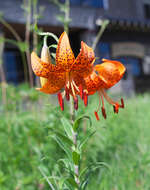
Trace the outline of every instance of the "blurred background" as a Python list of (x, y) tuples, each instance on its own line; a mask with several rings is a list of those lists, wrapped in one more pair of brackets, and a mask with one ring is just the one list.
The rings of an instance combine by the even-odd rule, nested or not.
[[(60, 148), (49, 137), (49, 128), (59, 126), (61, 131), (60, 123), (58, 120), (59, 114), (57, 111), (55, 96), (51, 98), (47, 95), (42, 94), (31, 88), (39, 83), (32, 72), (30, 62), (30, 54), (32, 50), (36, 51), (40, 56), (40, 51), (42, 44), (42, 38), (38, 36), (34, 29), (38, 26), (39, 31), (52, 32), (59, 36), (63, 32), (65, 23), (69, 23), (69, 35), (72, 48), (76, 56), (80, 49), (80, 41), (82, 40), (91, 46), (105, 19), (110, 21), (102, 37), (98, 43), (95, 52), (98, 59), (95, 63), (100, 63), (100, 58), (113, 59), (121, 61), (127, 69), (125, 75), (121, 81), (108, 92), (117, 97), (124, 96), (126, 103), (126, 108), (120, 112), (118, 116), (114, 115), (110, 106), (107, 106), (108, 118), (106, 122), (101, 118), (100, 123), (95, 120), (93, 112), (97, 105), (97, 96), (90, 97), (89, 106), (85, 109), (81, 102), (77, 116), (84, 113), (92, 115), (93, 126), (97, 129), (97, 133), (87, 145), (87, 150), (83, 153), (83, 158), (86, 163), (100, 161), (106, 162), (109, 166), (111, 170), (103, 168), (94, 172), (89, 183), (88, 189), (97, 190), (132, 190), (136, 189), (143, 190), (150, 190), (150, 151), (149, 147), (150, 139), (149, 135), (150, 131), (150, 96), (149, 92), (150, 88), (150, 0), (70, 0), (70, 17), (65, 21), (65, 1), (49, 0), (0, 0), (0, 78), (1, 84), (0, 107), (0, 190), (46, 190), (50, 188), (42, 177), (38, 168), (39, 164), (48, 176), (57, 170), (56, 160), (65, 155)], [(53, 39), (49, 39), (49, 44), (54, 43)], [(64, 114), (68, 117), (67, 109)]]

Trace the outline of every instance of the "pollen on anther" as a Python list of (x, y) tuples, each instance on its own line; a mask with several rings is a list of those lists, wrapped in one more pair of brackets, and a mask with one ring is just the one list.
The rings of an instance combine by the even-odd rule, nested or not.
[(94, 113), (97, 120), (99, 121), (100, 120), (97, 112), (95, 111)]
[(85, 91), (83, 95), (84, 99), (84, 105), (87, 106), (88, 104), (88, 95)]
[(75, 97), (74, 100), (74, 109), (77, 110), (78, 110), (78, 97)]
[(122, 97), (121, 100), (121, 106), (119, 107), (124, 108), (124, 101)]
[(62, 97), (62, 95), (59, 91), (58, 96), (58, 100), (61, 110), (64, 111), (64, 101)]
[(83, 90), (82, 85), (79, 86), (80, 96), (83, 101), (84, 95), (83, 94)]
[(117, 113), (118, 115), (119, 110), (119, 106), (117, 104), (113, 106), (114, 112), (115, 113)]
[(103, 117), (104, 117), (105, 120), (107, 116), (106, 117), (106, 112), (104, 107), (101, 108), (101, 109)]

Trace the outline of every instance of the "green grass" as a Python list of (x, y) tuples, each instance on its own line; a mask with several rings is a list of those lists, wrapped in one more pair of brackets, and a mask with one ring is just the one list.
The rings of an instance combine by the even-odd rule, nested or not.
[[(65, 156), (63, 152), (49, 136), (50, 132), (49, 128), (52, 127), (61, 129), (61, 124), (58, 119), (59, 115), (54, 107), (56, 99), (53, 95), (50, 99), (49, 95), (44, 95), (24, 85), (16, 88), (9, 86), (7, 89), (7, 103), (5, 110), (1, 104), (0, 113), (0, 190), (40, 190), (43, 185), (45, 190), (49, 189), (38, 168), (40, 167), (49, 176), (55, 169), (55, 163), (60, 157)], [(91, 97), (90, 99), (88, 108), (84, 108), (82, 102), (76, 116), (78, 116), (85, 113), (92, 118), (93, 128), (97, 130), (96, 134), (92, 137), (86, 145), (82, 157), (81, 168), (88, 164), (101, 161), (107, 163), (110, 169), (103, 167), (94, 171), (89, 181), (88, 190), (150, 190), (150, 185), (149, 181), (150, 177), (150, 114), (150, 94), (144, 94), (125, 101), (126, 103), (126, 108), (120, 111), (119, 115), (114, 115), (111, 106), (107, 105), (107, 120), (105, 120), (101, 117), (99, 122), (96, 121), (93, 113), (97, 106), (97, 96)], [(69, 114), (66, 108), (65, 116), (69, 118)], [(86, 125), (81, 133), (86, 133)], [(54, 102), (52, 107), (51, 102)]]

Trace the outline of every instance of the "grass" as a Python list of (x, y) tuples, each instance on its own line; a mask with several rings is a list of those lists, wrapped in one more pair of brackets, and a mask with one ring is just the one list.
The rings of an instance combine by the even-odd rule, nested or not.
[[(50, 137), (50, 127), (61, 127), (60, 121), (58, 119), (58, 113), (54, 107), (56, 100), (54, 96), (50, 97), (46, 95), (41, 94), (33, 89), (30, 89), (25, 85), (17, 87), (9, 86), (7, 89), (7, 104), (4, 111), (4, 109), (1, 104), (0, 113), (0, 190), (48, 190), (49, 188), (42, 176), (39, 170), (39, 166), (48, 176), (56, 169), (55, 162), (65, 154), (62, 151)], [(97, 97), (95, 96), (90, 99), (88, 108), (84, 108), (81, 103), (77, 116), (84, 113), (88, 114), (92, 119), (93, 127), (97, 130), (96, 134), (92, 137), (86, 145), (82, 157), (81, 168), (90, 163), (104, 161), (109, 167), (109, 169), (105, 167), (97, 169), (93, 172), (89, 181), (88, 190), (150, 190), (150, 185), (149, 181), (150, 177), (150, 151), (149, 147), (150, 141), (150, 94), (144, 94), (128, 100), (126, 100), (126, 108), (117, 115), (113, 114), (111, 106), (107, 106), (107, 120), (105, 120), (101, 117), (100, 122), (97, 122), (93, 113), (97, 106)], [(83, 134), (86, 133), (86, 129), (84, 125)], [(69, 115), (67, 111), (64, 114), (68, 117)], [(52, 107), (51, 102), (54, 102)]]

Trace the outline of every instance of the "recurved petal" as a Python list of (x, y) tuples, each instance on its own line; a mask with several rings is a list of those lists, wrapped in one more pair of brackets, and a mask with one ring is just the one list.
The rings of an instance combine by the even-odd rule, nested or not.
[(41, 61), (41, 60), (34, 51), (33, 53), (32, 51), (31, 56), (31, 62), (32, 68), (35, 74), (36, 75), (40, 77), (43, 77), (48, 78), (50, 74), (50, 73), (54, 72), (58, 72), (59, 70), (59, 68), (54, 65), (50, 63), (48, 63)]
[(122, 63), (118, 61), (113, 61), (105, 59), (102, 59), (103, 63), (99, 65), (96, 65), (94, 69), (98, 72), (100, 78), (105, 84), (105, 88), (109, 88), (116, 84), (116, 83), (120, 81), (124, 74), (126, 69)]
[(76, 73), (77, 72), (80, 76), (85, 77), (86, 77), (90, 74), (91, 74), (93, 70), (93, 66), (95, 59), (95, 55), (93, 49), (87, 45), (87, 44), (82, 41), (81, 44), (81, 48), (80, 52), (75, 61), (71, 69), (72, 71), (72, 72)]
[(42, 84), (44, 85), (40, 88), (38, 88), (36, 89), (44, 93), (48, 94), (52, 94), (56, 93), (63, 88), (64, 88), (65, 84), (65, 73), (52, 73), (49, 78), (47, 78)]
[(95, 72), (92, 72), (92, 74), (85, 78), (84, 77), (84, 81), (83, 85), (84, 89), (87, 89), (88, 93), (88, 95), (92, 95), (93, 94), (97, 91), (103, 88), (104, 88), (105, 84)]
[(61, 69), (66, 71), (70, 70), (71, 67), (74, 62), (75, 58), (71, 48), (70, 45), (70, 44), (67, 33), (65, 32), (63, 32), (60, 37), (59, 40), (58, 45), (56, 51), (56, 65), (60, 67), (61, 67)]

